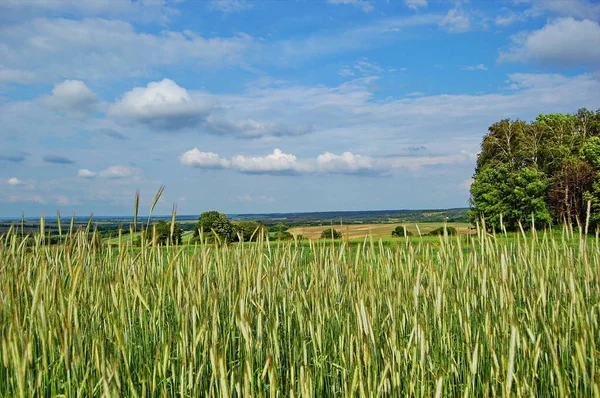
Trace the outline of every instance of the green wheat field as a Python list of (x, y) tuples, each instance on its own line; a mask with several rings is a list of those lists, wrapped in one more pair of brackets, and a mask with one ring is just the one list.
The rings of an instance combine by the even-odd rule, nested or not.
[(129, 247), (126, 239), (114, 246), (92, 244), (87, 232), (70, 233), (60, 245), (45, 245), (42, 233), (22, 240), (17, 230), (4, 235), (0, 242), (0, 396), (34, 397), (74, 396), (204, 396), (227, 397), (403, 396), (424, 397), (461, 396), (600, 396), (600, 247), (598, 237), (586, 237), (570, 229), (498, 235), (479, 229), (478, 234), (425, 241), (406, 237), (390, 243), (366, 238), (358, 242), (328, 240), (278, 243), (260, 242), (225, 246), (212, 242), (186, 246), (155, 246)]

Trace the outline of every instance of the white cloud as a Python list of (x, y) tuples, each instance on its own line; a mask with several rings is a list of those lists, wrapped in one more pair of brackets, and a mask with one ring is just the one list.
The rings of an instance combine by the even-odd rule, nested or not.
[(243, 155), (237, 155), (232, 158), (231, 163), (232, 167), (242, 172), (251, 173), (283, 173), (296, 172), (297, 164), (297, 159), (294, 155), (283, 153), (280, 149), (275, 149), (272, 154), (262, 157), (247, 157)]
[(494, 23), (499, 26), (509, 26), (517, 22), (523, 21), (526, 17), (522, 14), (517, 14), (511, 11), (506, 11), (504, 15), (499, 15), (494, 19)]
[(100, 177), (110, 179), (120, 179), (129, 177), (134, 174), (134, 170), (129, 167), (121, 165), (117, 165), (115, 166), (111, 166), (104, 170), (102, 170), (99, 174)]
[(252, 7), (252, 5), (249, 1), (245, 0), (211, 0), (208, 6), (212, 9), (220, 11), (227, 14), (231, 13), (235, 13), (244, 11)]
[(12, 186), (17, 186), (25, 184), (22, 181), (15, 177), (11, 177), (13, 178), (9, 178), (7, 182), (8, 182), (8, 184)]
[(338, 75), (342, 77), (349, 77), (354, 76), (354, 72), (348, 67), (344, 67), (339, 70)]
[(362, 10), (364, 12), (368, 13), (372, 11), (373, 11), (373, 7), (371, 3), (369, 1), (363, 0), (327, 0), (328, 3), (333, 4), (340, 4), (351, 5)]
[[(123, 21), (92, 18), (77, 20), (57, 18), (53, 19), (42, 18), (14, 24), (5, 23), (0, 25), (1, 48), (3, 67), (9, 70), (19, 70), (22, 75), (34, 74), (38, 80), (53, 81), (64, 79), (76, 79), (80, 80), (125, 77), (137, 77), (151, 75), (154, 68), (172, 65), (193, 65), (194, 70), (241, 64), (242, 56), (255, 44), (251, 37), (242, 33), (232, 37), (217, 37), (205, 38), (189, 30), (181, 32), (164, 30), (155, 34), (137, 31), (132, 24)], [(80, 2), (90, 4), (95, 2)]]
[(454, 33), (460, 33), (468, 31), (471, 29), (471, 21), (469, 15), (463, 10), (459, 8), (453, 8), (448, 11), (448, 13), (440, 23), (440, 26), (444, 28), (448, 31)]
[(337, 155), (333, 153), (327, 152), (316, 157), (316, 169), (318, 172), (333, 173), (350, 173), (371, 172), (375, 169), (374, 160), (366, 156), (356, 155), (350, 152), (345, 152), (341, 155)]
[(78, 176), (82, 178), (93, 178), (98, 174), (88, 169), (80, 169), (78, 172)]
[(594, 20), (600, 19), (600, 4), (595, 0), (519, 0), (519, 2), (529, 4), (530, 8), (523, 13), (527, 16), (540, 17), (548, 16), (548, 14), (558, 16), (579, 18), (582, 19), (588, 18)]
[(85, 1), (77, 0), (4, 0), (0, 2), (0, 10), (6, 19), (28, 19), (36, 16), (45, 15), (59, 15), (66, 12), (72, 15), (83, 16), (95, 16), (99, 15), (115, 17), (125, 17), (141, 22), (149, 22), (156, 21), (160, 23), (167, 23), (172, 15), (178, 14), (176, 10), (169, 6), (170, 1), (102, 0)]
[(550, 22), (540, 29), (532, 32), (522, 32), (512, 37), (513, 44), (509, 49), (500, 53), (498, 60), (508, 62), (534, 62), (544, 66), (573, 67), (590, 67), (594, 69), (600, 69), (600, 25), (596, 21), (586, 20), (578, 21), (572, 18), (562, 18)]
[(377, 173), (381, 171), (376, 166), (374, 160), (366, 156), (356, 155), (350, 152), (345, 152), (339, 156), (330, 152), (326, 152), (313, 159), (299, 159), (294, 155), (285, 153), (276, 148), (271, 154), (264, 156), (254, 156), (236, 155), (229, 161), (214, 153), (201, 152), (196, 148), (184, 153), (180, 158), (181, 163), (186, 166), (205, 168), (230, 168), (243, 173), (254, 174), (349, 174)]
[(179, 86), (170, 79), (164, 79), (159, 82), (151, 82), (145, 87), (137, 87), (126, 93), (123, 97), (110, 107), (109, 112), (110, 116), (125, 124), (132, 124), (139, 123), (150, 127), (156, 130), (179, 130), (185, 128), (197, 127), (208, 114), (212, 106), (210, 103), (191, 96), (185, 88)]
[(0, 66), (0, 83), (6, 82), (11, 83), (30, 83), (34, 81), (36, 77), (35, 73), (26, 70), (16, 69), (5, 69)]
[(19, 203), (26, 202), (42, 204), (46, 204), (46, 201), (43, 196), (39, 195), (40, 194), (36, 194), (34, 195), (13, 195), (8, 198), (8, 202), (13, 203)]
[(383, 72), (384, 69), (378, 65), (370, 62), (368, 62), (366, 58), (361, 58), (354, 66), (354, 68), (360, 72), (365, 75), (370, 75), (377, 74)]
[(428, 6), (428, 0), (404, 0), (405, 5), (409, 8), (416, 10), (419, 8), (423, 7), (423, 8)]
[(39, 98), (42, 105), (54, 110), (66, 111), (68, 113), (81, 118), (89, 116), (95, 112), (99, 100), (97, 96), (84, 82), (76, 80), (67, 80), (54, 86), (51, 95), (46, 95)]
[(230, 166), (230, 162), (224, 159), (220, 158), (217, 154), (210, 152), (202, 152), (195, 148), (191, 150), (186, 152), (180, 156), (180, 163), (186, 166), (192, 167), (205, 168), (226, 168)]
[(468, 71), (481, 70), (487, 70), (488, 68), (483, 64), (479, 64), (475, 65), (463, 66), (459, 69)]

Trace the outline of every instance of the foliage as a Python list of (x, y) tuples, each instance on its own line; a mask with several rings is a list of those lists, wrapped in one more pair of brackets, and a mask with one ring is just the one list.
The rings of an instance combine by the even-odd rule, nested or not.
[(393, 237), (397, 237), (412, 236), (412, 232), (406, 230), (404, 226), (398, 226), (392, 231), (391, 236)]
[(255, 242), (259, 240), (266, 237), (267, 231), (261, 223), (253, 221), (238, 221), (233, 223), (233, 229), (235, 236), (235, 240), (239, 241), (239, 236), (241, 236), (243, 242), (253, 241)]
[(216, 233), (216, 235), (222, 243), (230, 242), (236, 239), (233, 226), (225, 214), (214, 211), (208, 211), (201, 214), (198, 221), (194, 235), (196, 237), (198, 236), (200, 230), (204, 235), (205, 239), (212, 239)]
[(333, 228), (328, 228), (321, 232), (321, 239), (341, 239), (342, 237), (342, 233)]
[(587, 194), (592, 191), (594, 181), (596, 174), (592, 166), (584, 160), (576, 158), (571, 158), (564, 162), (560, 170), (554, 176), (549, 191), (549, 202), (556, 214), (557, 219), (569, 224), (585, 222), (587, 209)]
[(182, 240), (182, 236), (183, 232), (180, 226), (176, 222), (173, 228), (173, 234), (171, 237), (171, 223), (168, 223), (163, 220), (160, 220), (149, 228), (145, 230), (143, 235), (145, 240), (152, 243), (161, 245), (171, 241), (174, 244), (180, 244)]
[(517, 230), (520, 222), (524, 228), (528, 228), (534, 221), (537, 226), (548, 226), (552, 220), (546, 202), (548, 183), (547, 179), (543, 173), (532, 167), (525, 167), (511, 172), (504, 164), (496, 167), (486, 167), (479, 171), (471, 187), (471, 202), (475, 208), (471, 213), (471, 217), (474, 223), (483, 217), (487, 226), (498, 229), (503, 227), (509, 230)]
[(590, 165), (599, 171), (594, 162), (600, 163), (600, 110), (595, 113), (581, 108), (576, 114), (554, 114), (540, 115), (532, 122), (503, 120), (490, 126), (488, 133), (482, 141), (471, 191), (471, 210), (468, 215), (472, 222), (478, 221), (481, 216), (485, 217), (486, 225), (499, 229), (501, 217), (505, 227), (511, 230), (517, 229), (520, 221), (524, 224), (548, 225), (553, 221), (574, 223), (585, 214), (587, 199), (592, 198), (595, 204), (595, 213), (600, 214), (600, 190), (596, 193), (590, 181)]
[(290, 232), (286, 231), (279, 231), (274, 233), (273, 238), (275, 240), (292, 240), (295, 238), (294, 237)]
[(446, 234), (450, 236), (454, 236), (458, 234), (458, 232), (456, 228), (451, 226), (443, 226), (438, 228), (437, 228), (429, 232), (429, 235), (434, 236), (444, 235)]

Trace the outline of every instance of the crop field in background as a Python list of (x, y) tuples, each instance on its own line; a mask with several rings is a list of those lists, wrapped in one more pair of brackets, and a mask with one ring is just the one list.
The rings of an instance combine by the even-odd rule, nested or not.
[(353, 239), (361, 239), (368, 236), (378, 239), (391, 238), (392, 231), (398, 226), (405, 226), (406, 230), (415, 236), (419, 236), (419, 232), (424, 235), (437, 228), (443, 227), (445, 225), (456, 228), (458, 233), (462, 235), (476, 233), (471, 228), (471, 224), (467, 223), (446, 223), (439, 222), (437, 223), (412, 223), (376, 224), (362, 224), (342, 225), (336, 224), (320, 226), (301, 226), (291, 228), (287, 231), (296, 236), (300, 235), (307, 239), (318, 239), (323, 231), (329, 228), (333, 228), (342, 233), (344, 238)]
[(597, 239), (565, 230), (551, 234), (516, 234), (507, 239), (480, 231), (469, 238), (469, 249), (463, 246), (466, 237), (440, 237), (433, 240), (399, 239), (394, 245), (373, 239), (352, 246), (343, 241), (278, 242), (223, 246), (212, 244), (176, 247), (160, 246), (94, 246), (83, 232), (68, 237), (64, 244), (47, 246), (39, 235), (22, 241), (16, 233), (0, 239), (0, 396), (256, 396), (531, 396), (600, 396), (600, 247)]

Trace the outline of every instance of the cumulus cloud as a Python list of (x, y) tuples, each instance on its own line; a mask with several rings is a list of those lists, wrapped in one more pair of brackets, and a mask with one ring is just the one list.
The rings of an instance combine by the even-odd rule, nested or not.
[(110, 107), (108, 115), (125, 124), (133, 124), (137, 123), (146, 125), (153, 129), (166, 131), (197, 127), (206, 117), (212, 107), (210, 103), (191, 96), (185, 88), (181, 87), (168, 78), (158, 82), (151, 82), (145, 87), (137, 87), (124, 94), (122, 98)]
[(428, 0), (404, 0), (405, 5), (409, 8), (416, 10), (423, 7), (423, 8), (428, 6)]
[(82, 178), (92, 178), (96, 177), (97, 173), (87, 169), (80, 169), (78, 172), (78, 176)]
[(280, 149), (275, 149), (272, 154), (261, 157), (249, 157), (242, 155), (237, 155), (232, 158), (231, 163), (232, 167), (246, 173), (276, 173), (285, 173), (296, 172), (298, 167), (296, 156), (282, 152)]
[(200, 152), (197, 147), (191, 150), (186, 152), (180, 156), (180, 160), (181, 164), (191, 167), (206, 168), (218, 169), (219, 168), (226, 168), (230, 166), (230, 162), (224, 159), (220, 158), (217, 154), (210, 152)]
[(92, 115), (96, 111), (96, 107), (99, 101), (97, 96), (84, 82), (76, 80), (67, 80), (54, 86), (51, 95), (47, 95), (40, 97), (41, 104), (51, 109), (55, 110), (64, 111), (77, 117), (81, 118)]
[(117, 165), (115, 166), (111, 166), (104, 170), (100, 171), (98, 175), (103, 178), (112, 179), (120, 179), (129, 177), (134, 174), (134, 170), (129, 167), (121, 165)]
[(201, 152), (196, 148), (185, 153), (180, 158), (181, 163), (186, 166), (205, 168), (230, 168), (246, 174), (268, 174), (277, 175), (300, 174), (353, 174), (376, 173), (380, 172), (375, 163), (370, 157), (358, 155), (348, 152), (338, 155), (327, 151), (313, 159), (298, 159), (295, 155), (286, 153), (277, 148), (272, 153), (265, 156), (255, 156), (235, 155), (231, 160), (227, 160), (214, 153), (208, 152)]
[(15, 177), (11, 177), (13, 178), (9, 178), (7, 182), (8, 182), (8, 184), (12, 186), (17, 186), (25, 184), (19, 179)]
[(48, 155), (43, 157), (43, 161), (47, 163), (60, 164), (73, 164), (74, 162), (73, 160), (63, 156), (52, 155)]
[(579, 21), (572, 18), (562, 18), (550, 22), (540, 29), (532, 32), (522, 32), (512, 37), (512, 47), (500, 53), (498, 60), (506, 62), (534, 62), (543, 66), (556, 67), (590, 67), (597, 70), (600, 66), (600, 26), (598, 22), (586, 19)]
[(319, 155), (316, 159), (315, 165), (318, 172), (331, 173), (346, 173), (351, 174), (374, 171), (375, 167), (373, 160), (369, 157), (366, 156), (356, 155), (350, 152), (344, 152), (341, 156), (330, 152), (326, 152), (326, 153)]
[(369, 12), (373, 11), (373, 7), (371, 3), (369, 1), (363, 0), (327, 0), (328, 3), (333, 4), (342, 4), (351, 5), (362, 10), (364, 12), (369, 13)]

